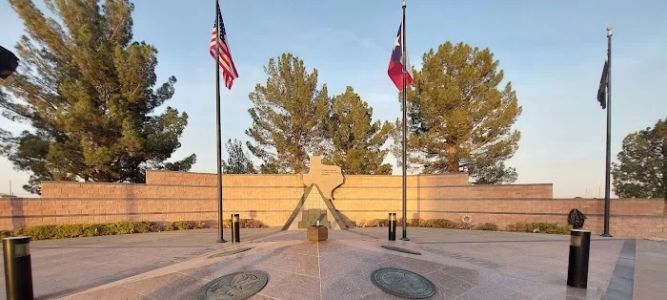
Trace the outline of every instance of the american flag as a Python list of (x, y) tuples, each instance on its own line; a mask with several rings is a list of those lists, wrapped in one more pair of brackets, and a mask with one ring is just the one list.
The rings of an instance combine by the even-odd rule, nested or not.
[(219, 65), (223, 70), (223, 75), (225, 82), (225, 86), (229, 89), (231, 89), (234, 79), (238, 78), (238, 73), (232, 59), (231, 52), (228, 41), (227, 41), (225, 28), (221, 13), (218, 5), (216, 5), (217, 9), (217, 23), (220, 27), (216, 29), (216, 24), (214, 23), (209, 49), (213, 59), (217, 60)]

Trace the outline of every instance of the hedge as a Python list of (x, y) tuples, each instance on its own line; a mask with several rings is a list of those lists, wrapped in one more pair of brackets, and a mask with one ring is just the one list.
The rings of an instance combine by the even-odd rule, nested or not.
[[(159, 232), (164, 231), (198, 229), (212, 227), (204, 221), (186, 221), (164, 222), (163, 223), (144, 221), (137, 222), (121, 221), (121, 222), (94, 224), (75, 224), (53, 225), (45, 225), (31, 226), (13, 231), (1, 230), (0, 237), (20, 236), (22, 235), (31, 236), (33, 240), (39, 240), (69, 238), (86, 237), (138, 233)], [(261, 222), (253, 219), (240, 219), (241, 228), (263, 228), (268, 227)], [(223, 225), (224, 229), (230, 227), (231, 220), (224, 220)]]

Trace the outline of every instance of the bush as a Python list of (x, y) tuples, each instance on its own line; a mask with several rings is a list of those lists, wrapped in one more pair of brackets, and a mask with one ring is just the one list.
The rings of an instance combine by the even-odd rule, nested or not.
[(532, 232), (532, 230), (529, 224), (518, 222), (520, 223), (516, 223), (507, 225), (506, 230), (506, 231), (515, 232)]
[(41, 226), (28, 227), (22, 230), (18, 230), (18, 234), (31, 236), (35, 240), (39, 240), (56, 238), (57, 234), (57, 225), (44, 225)]
[(65, 225), (61, 225), (56, 227), (55, 230), (55, 238), (67, 238), (78, 237), (83, 235), (83, 225), (79, 224), (69, 224)]
[(105, 229), (108, 228), (102, 224), (84, 224), (86, 225), (82, 225), (82, 231), (81, 236), (88, 237), (96, 236), (101, 235), (107, 235), (107, 231), (109, 231)]
[[(408, 219), (407, 225), (413, 227), (443, 228), (455, 229), (466, 228), (467, 230), (466, 224), (461, 223), (457, 223), (446, 219)], [(363, 220), (359, 222), (358, 226), (363, 227), (384, 227), (388, 226), (388, 219), (373, 219), (367, 221)], [(397, 226), (401, 226), (402, 222), (402, 218), (398, 218), (396, 222)]]
[(540, 232), (542, 232), (550, 234), (567, 234), (571, 231), (569, 230), (571, 229), (569, 225), (560, 225), (556, 223), (537, 223), (537, 228), (538, 228)]
[[(138, 233), (157, 232), (165, 230), (181, 230), (197, 228), (208, 228), (205, 222), (182, 221), (171, 223), (166, 223), (165, 226), (155, 222), (144, 221), (138, 222), (134, 222), (122, 221), (122, 222), (95, 224), (78, 224), (48, 225), (32, 226), (17, 230), (13, 232), (9, 231), (0, 231), (0, 235), (3, 237), (24, 235), (31, 236), (33, 240), (56, 239), (65, 238), (86, 237), (110, 235)], [(252, 226), (264, 226), (261, 222), (256, 221)]]
[[(383, 227), (388, 226), (388, 220), (382, 219), (372, 219), (368, 220), (360, 220), (358, 224), (361, 227)], [(398, 221), (397, 224), (399, 224)]]
[(150, 228), (151, 232), (160, 232), (164, 230), (164, 225), (156, 222), (150, 222)]
[(483, 224), (479, 224), (476, 228), (478, 230), (495, 231), (496, 231), (498, 230), (498, 226), (496, 224), (492, 223), (481, 223)]
[(460, 227), (458, 225), (458, 224), (452, 221), (445, 219), (433, 219), (432, 221), (433, 227), (440, 228), (447, 228), (452, 229)]
[(568, 234), (570, 231), (570, 227), (567, 225), (560, 225), (557, 223), (515, 223), (507, 226), (506, 230), (516, 232), (532, 232), (537, 233), (560, 234)]
[(196, 229), (201, 229), (210, 227), (206, 224), (206, 222), (204, 221), (198, 221), (195, 226)]
[(240, 222), (241, 228), (266, 228), (269, 226), (267, 226), (260, 221), (259, 220), (251, 219), (241, 219)]
[[(358, 224), (362, 227), (384, 227), (388, 226), (388, 220), (384, 219), (370, 219), (372, 220), (364, 221), (360, 221), (360, 224)], [(397, 222), (397, 224), (401, 224), (399, 223)]]
[(446, 219), (412, 219), (407, 221), (410, 226), (421, 227), (436, 228), (459, 229), (468, 229), (465, 223), (459, 223)]
[[(267, 228), (270, 226), (265, 225), (265, 224), (258, 220), (252, 219), (240, 219), (239, 222), (240, 228)], [(225, 219), (227, 220), (223, 220), (223, 228), (231, 228), (231, 219)], [(208, 228), (211, 226), (209, 226), (204, 223), (204, 228)], [(217, 227), (215, 224), (212, 226)]]
[(125, 221), (121, 221), (123, 222), (117, 222), (108, 224), (109, 228), (109, 233), (114, 235), (117, 234), (125, 234), (134, 233), (134, 224), (131, 222)]
[(145, 233), (154, 231), (154, 227), (151, 226), (156, 223), (151, 222), (143, 221), (141, 222), (137, 222), (133, 224), (133, 232), (136, 233)]
[(194, 222), (190, 221), (176, 221), (172, 223), (172, 228), (175, 230), (187, 230), (195, 228), (195, 226)]

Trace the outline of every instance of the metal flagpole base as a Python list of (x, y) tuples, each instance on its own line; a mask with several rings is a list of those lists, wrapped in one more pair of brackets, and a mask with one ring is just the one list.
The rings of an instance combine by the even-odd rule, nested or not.
[(220, 243), (226, 243), (227, 241), (223, 239), (219, 239), (215, 242)]
[(411, 240), (407, 237), (407, 233), (406, 230), (403, 230), (402, 236), (401, 240), (404, 241), (409, 241)]
[(599, 236), (604, 237), (613, 237), (613, 236), (607, 233), (603, 233), (605, 234), (602, 234)]

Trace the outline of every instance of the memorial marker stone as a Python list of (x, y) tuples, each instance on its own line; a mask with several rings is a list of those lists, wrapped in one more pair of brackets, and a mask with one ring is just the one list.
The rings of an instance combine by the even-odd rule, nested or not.
[(392, 295), (405, 298), (414, 299), (422, 299), (432, 297), (436, 292), (436, 288), (434, 284), (424, 277), (416, 273), (407, 270), (395, 268), (382, 268), (372, 272), (371, 279), (374, 284), (384, 291)]
[(263, 289), (268, 282), (269, 278), (268, 274), (262, 271), (245, 271), (243, 272), (238, 272), (226, 275), (212, 281), (203, 286), (199, 291), (197, 298), (199, 300), (237, 300), (248, 299)]

